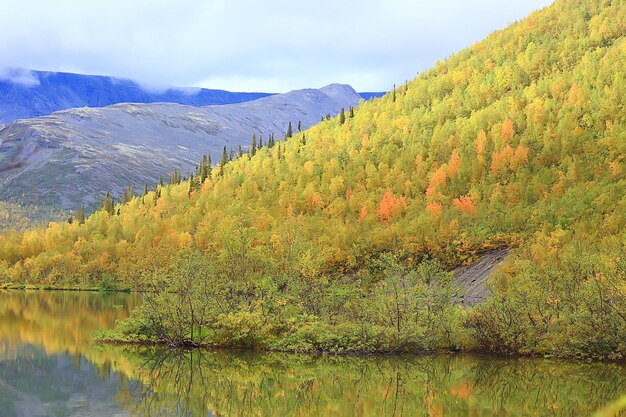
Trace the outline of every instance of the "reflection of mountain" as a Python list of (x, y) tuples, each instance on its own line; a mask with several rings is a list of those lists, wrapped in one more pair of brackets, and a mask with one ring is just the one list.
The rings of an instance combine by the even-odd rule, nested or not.
[(66, 292), (0, 292), (0, 417), (54, 417), (79, 416), (94, 417), (123, 416), (115, 401), (120, 380), (124, 380), (124, 375), (114, 372), (121, 367), (130, 370), (128, 365), (119, 353), (107, 347), (96, 346), (90, 343), (90, 336), (93, 331), (105, 327), (111, 327), (115, 321), (127, 317), (130, 309), (139, 302), (136, 297), (125, 294), (101, 294)]
[(81, 357), (62, 354), (49, 356), (40, 348), (31, 347), (25, 348), (17, 358), (8, 360), (0, 359), (0, 417), (120, 417), (126, 415), (116, 401), (120, 382), (126, 379), (122, 374), (104, 373), (107, 368), (100, 368)]

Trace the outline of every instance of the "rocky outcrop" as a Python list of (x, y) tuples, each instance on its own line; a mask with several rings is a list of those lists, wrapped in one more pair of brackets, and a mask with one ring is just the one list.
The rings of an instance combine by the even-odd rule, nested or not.
[(509, 248), (502, 248), (485, 253), (475, 262), (470, 265), (461, 267), (454, 270), (455, 283), (460, 291), (460, 300), (464, 306), (472, 306), (485, 300), (491, 293), (487, 285), (488, 279), (491, 275), (499, 266), (508, 254)]

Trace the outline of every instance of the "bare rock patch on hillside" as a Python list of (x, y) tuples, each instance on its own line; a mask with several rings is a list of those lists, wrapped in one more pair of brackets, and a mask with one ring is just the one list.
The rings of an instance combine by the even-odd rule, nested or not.
[(453, 271), (455, 279), (454, 280), (460, 291), (462, 304), (467, 307), (472, 306), (483, 301), (492, 294), (487, 285), (488, 279), (491, 275), (499, 266), (509, 253), (509, 248), (502, 248), (485, 253), (475, 262), (470, 265), (457, 268)]

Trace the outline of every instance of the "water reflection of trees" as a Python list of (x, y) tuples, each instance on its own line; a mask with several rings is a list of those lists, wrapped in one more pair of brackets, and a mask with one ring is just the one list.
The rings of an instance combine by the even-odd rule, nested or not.
[(131, 308), (138, 304), (138, 298), (127, 294), (109, 293), (63, 292), (64, 291), (46, 292), (0, 291), (0, 340), (4, 344), (4, 352), (26, 344), (30, 344), (43, 347), (47, 353), (52, 354), (66, 352), (81, 353), (90, 348), (91, 334), (97, 330), (113, 326), (117, 320), (127, 317)]
[(136, 350), (128, 353), (137, 365), (135, 380), (125, 383), (120, 392), (120, 400), (133, 415), (140, 416), (349, 416), (451, 416), (472, 415), (483, 416), (508, 415), (525, 416), (544, 415), (559, 416), (586, 415), (626, 391), (626, 368), (618, 365), (555, 362), (536, 360), (508, 360), (471, 356), (432, 356), (401, 358), (312, 357), (296, 355), (187, 351)]

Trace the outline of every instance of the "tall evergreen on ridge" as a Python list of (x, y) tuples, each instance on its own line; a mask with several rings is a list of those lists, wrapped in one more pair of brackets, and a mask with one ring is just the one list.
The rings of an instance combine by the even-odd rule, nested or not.
[(222, 154), (219, 165), (220, 165), (220, 175), (223, 175), (225, 166), (228, 161), (228, 158), (227, 147), (225, 146), (224, 145)]
[(84, 224), (85, 222), (85, 210), (83, 205), (80, 205), (76, 211), (75, 220), (78, 224)]
[(256, 135), (253, 133), (250, 146), (249, 153), (250, 156), (254, 156), (256, 154), (257, 148), (257, 144)]

